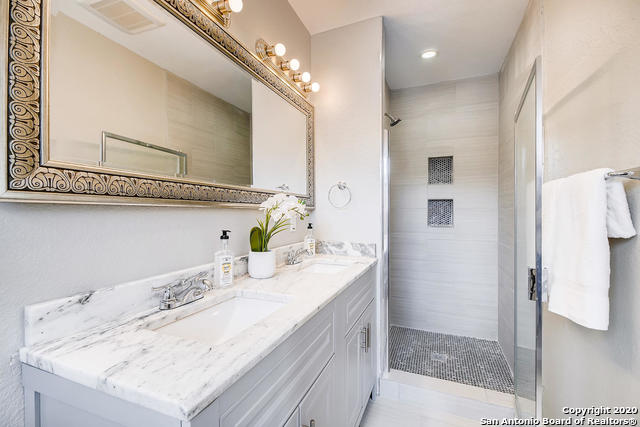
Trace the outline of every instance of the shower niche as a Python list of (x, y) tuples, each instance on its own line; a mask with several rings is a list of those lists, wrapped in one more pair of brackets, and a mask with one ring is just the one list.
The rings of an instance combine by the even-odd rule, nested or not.
[(454, 217), (453, 212), (453, 199), (428, 199), (428, 218), (427, 222), (429, 227), (453, 227), (454, 223), (453, 221)]
[[(429, 198), (427, 202), (427, 223), (428, 227), (446, 228), (454, 226), (454, 202), (453, 198)], [(436, 157), (428, 157), (428, 185), (448, 185), (453, 184), (453, 156), (440, 156)]]
[(432, 185), (435, 184), (453, 184), (453, 156), (441, 156), (439, 157), (428, 157), (428, 184)]

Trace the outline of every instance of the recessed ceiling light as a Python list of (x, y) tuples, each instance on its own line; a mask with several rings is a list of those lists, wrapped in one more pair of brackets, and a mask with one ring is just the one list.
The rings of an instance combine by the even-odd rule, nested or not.
[(438, 51), (434, 49), (430, 49), (423, 52), (422, 52), (421, 56), (423, 59), (427, 59), (435, 57), (438, 53)]

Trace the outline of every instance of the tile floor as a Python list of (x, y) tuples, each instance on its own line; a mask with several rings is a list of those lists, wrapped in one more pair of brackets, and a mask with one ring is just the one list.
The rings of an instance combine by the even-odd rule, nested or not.
[(452, 426), (457, 427), (478, 426), (482, 417), (498, 418), (513, 417), (513, 395), (405, 372), (393, 370), (381, 381), (381, 393), (375, 401), (370, 401), (363, 417), (360, 427), (443, 427)]
[(392, 326), (389, 335), (389, 358), (390, 368), (403, 371), (456, 382), (498, 391), (505, 393), (513, 393), (514, 387), (510, 370), (500, 347), (496, 341), (492, 341)]
[(469, 427), (478, 425), (478, 422), (457, 416), (453, 414), (431, 413), (423, 410), (420, 406), (396, 401), (386, 398), (378, 398), (376, 401), (370, 402), (363, 417), (360, 427), (420, 427), (443, 426)]

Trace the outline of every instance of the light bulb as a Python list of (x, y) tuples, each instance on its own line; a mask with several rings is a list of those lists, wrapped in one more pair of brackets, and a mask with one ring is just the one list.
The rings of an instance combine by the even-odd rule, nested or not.
[(280, 57), (284, 56), (286, 52), (286, 48), (284, 44), (280, 43), (277, 43), (274, 47), (274, 51), (275, 55)]
[(320, 84), (316, 82), (314, 82), (311, 84), (311, 88), (312, 92), (318, 92), (320, 89)]
[(291, 59), (289, 62), (289, 68), (294, 71), (296, 71), (299, 69), (300, 65), (300, 64), (299, 60), (295, 59)]
[(423, 52), (422, 51), (421, 57), (424, 59), (429, 59), (434, 57), (438, 54), (437, 50), (427, 50)]
[(301, 78), (302, 82), (306, 83), (310, 82), (311, 78), (311, 76), (309, 72), (303, 72), (301, 76)]
[(236, 13), (241, 11), (243, 7), (243, 0), (206, 0), (209, 4), (217, 8), (218, 12), (224, 15), (226, 15), (232, 12), (236, 12)]
[(240, 12), (243, 8), (243, 0), (228, 0), (231, 11), (236, 13)]

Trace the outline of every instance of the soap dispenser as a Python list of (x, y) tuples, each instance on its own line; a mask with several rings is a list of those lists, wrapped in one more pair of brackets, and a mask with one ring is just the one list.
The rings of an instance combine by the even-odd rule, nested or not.
[(304, 240), (304, 248), (307, 252), (309, 256), (311, 256), (315, 255), (316, 251), (316, 242), (314, 237), (313, 236), (313, 228), (312, 223), (309, 223), (307, 229), (307, 233)]
[(215, 253), (215, 266), (214, 279), (217, 287), (227, 287), (231, 285), (233, 281), (233, 254), (229, 247), (229, 236), (230, 230), (222, 230), (222, 234), (220, 238), (223, 248)]

